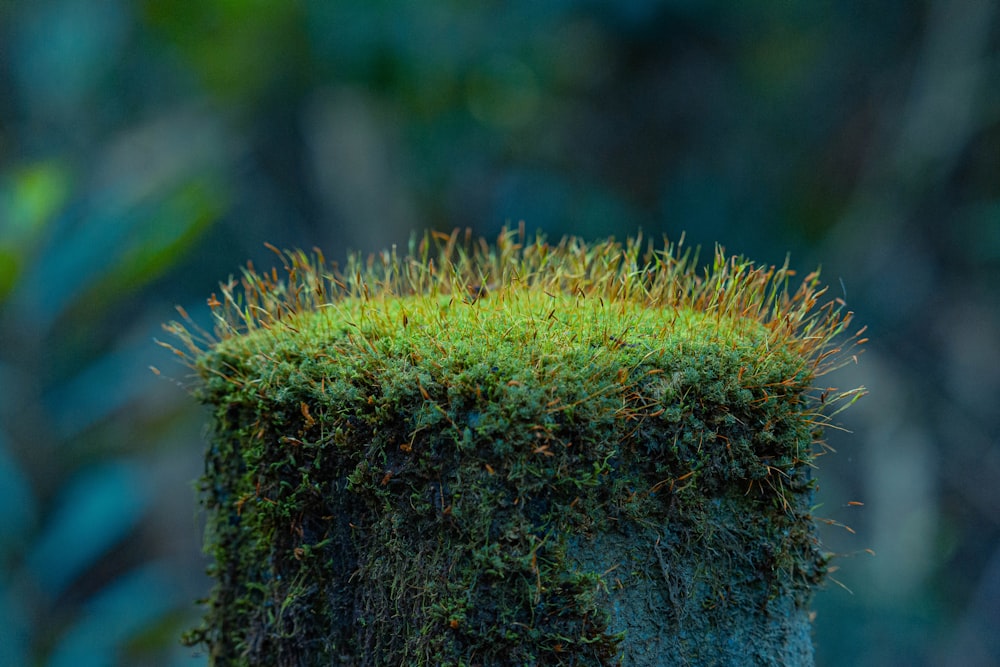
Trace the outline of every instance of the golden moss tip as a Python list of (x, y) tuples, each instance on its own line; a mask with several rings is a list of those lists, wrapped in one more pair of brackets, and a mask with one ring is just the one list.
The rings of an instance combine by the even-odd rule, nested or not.
[[(728, 326), (757, 324), (767, 330), (766, 347), (795, 354), (807, 364), (813, 379), (858, 359), (866, 327), (849, 334), (853, 314), (841, 298), (824, 299), (829, 288), (821, 284), (819, 270), (811, 272), (795, 285), (788, 258), (782, 266), (758, 265), (741, 256), (729, 255), (718, 245), (709, 264), (701, 265), (698, 250), (664, 239), (660, 248), (639, 236), (620, 242), (613, 239), (590, 243), (570, 235), (551, 245), (541, 233), (530, 239), (522, 228), (502, 230), (494, 244), (457, 229), (449, 234), (433, 231), (412, 238), (404, 255), (396, 247), (371, 255), (350, 254), (344, 267), (327, 261), (322, 251), (282, 250), (265, 243), (280, 261), (281, 269), (258, 270), (249, 262), (238, 278), (232, 277), (207, 299), (215, 323), (212, 333), (195, 324), (184, 310), (177, 307), (182, 319), (163, 326), (180, 344), (161, 343), (190, 365), (221, 342), (246, 333), (286, 326), (301, 315), (353, 301), (368, 302), (418, 295), (447, 298), (468, 303), (526, 292), (638, 304), (645, 308), (697, 312)], [(835, 414), (865, 394), (863, 387), (839, 393), (832, 387), (816, 392), (824, 412), (837, 405)]]

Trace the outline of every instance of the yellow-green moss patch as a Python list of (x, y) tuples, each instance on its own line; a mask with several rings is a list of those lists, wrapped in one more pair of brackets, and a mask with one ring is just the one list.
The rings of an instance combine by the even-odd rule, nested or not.
[[(805, 614), (809, 593), (824, 575), (825, 561), (809, 515), (812, 465), (829, 406), (846, 404), (860, 394), (816, 387), (816, 377), (850, 355), (833, 347), (851, 319), (835, 302), (820, 308), (815, 274), (790, 292), (788, 268), (760, 268), (718, 252), (711, 269), (699, 273), (693, 256), (671, 247), (656, 253), (634, 242), (588, 246), (570, 238), (555, 246), (506, 232), (494, 246), (448, 236), (415, 243), (405, 258), (391, 253), (333, 271), (318, 254), (281, 253), (286, 274), (247, 272), (211, 299), (220, 325), (212, 337), (175, 323), (185, 357), (201, 378), (195, 391), (214, 411), (215, 431), (201, 487), (209, 516), (208, 539), (216, 581), (204, 625), (189, 638), (209, 645), (218, 664), (618, 664), (641, 664), (644, 645), (677, 657), (745, 655), (744, 645)], [(807, 632), (787, 641), (792, 653), (807, 651)], [(733, 623), (740, 614), (759, 618), (751, 628)]]

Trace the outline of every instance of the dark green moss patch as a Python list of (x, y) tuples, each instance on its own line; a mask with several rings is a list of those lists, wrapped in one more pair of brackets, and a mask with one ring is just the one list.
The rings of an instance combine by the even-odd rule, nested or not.
[[(639, 260), (639, 245), (521, 244), (506, 234), (497, 245), (460, 248), (452, 235), (431, 259), (426, 241), (403, 260), (389, 254), (368, 267), (325, 274), (322, 259), (286, 254), (287, 279), (247, 272), (241, 289), (224, 287), (218, 339), (199, 345), (188, 329), (174, 325), (201, 380), (196, 394), (215, 409), (215, 428), (201, 488), (209, 514), (208, 541), (216, 581), (204, 624), (188, 637), (209, 647), (216, 664), (321, 665), (681, 664), (740, 657), (738, 664), (767, 664), (766, 653), (787, 663), (811, 660), (806, 605), (826, 566), (809, 514), (813, 464), (826, 405), (838, 402), (813, 386), (833, 358), (831, 341), (848, 323), (835, 307), (815, 311), (815, 277), (794, 295), (785, 291), (788, 269), (761, 269), (719, 256), (713, 272), (698, 275), (689, 257), (670, 250)], [(768, 647), (755, 656), (746, 642)]]

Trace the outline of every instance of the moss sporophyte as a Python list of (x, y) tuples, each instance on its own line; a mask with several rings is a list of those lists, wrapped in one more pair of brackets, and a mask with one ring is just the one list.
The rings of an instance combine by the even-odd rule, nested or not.
[(822, 432), (833, 416), (864, 393), (822, 387), (816, 379), (856, 356), (863, 332), (849, 333), (850, 315), (836, 299), (825, 303), (817, 273), (794, 285), (789, 267), (764, 267), (717, 251), (708, 269), (699, 269), (696, 254), (670, 244), (659, 250), (635, 240), (586, 244), (570, 237), (554, 245), (506, 230), (493, 245), (466, 235), (433, 233), (411, 244), (408, 253), (351, 258), (341, 270), (318, 253), (276, 251), (283, 269), (245, 271), (209, 299), (218, 326), (211, 335), (187, 321), (168, 325), (178, 353), (196, 372), (195, 395), (214, 409), (214, 429), (199, 490), (208, 514), (207, 543), (215, 583), (203, 623), (186, 638), (206, 646), (215, 665), (533, 665), (812, 664), (808, 601), (828, 567), (810, 511), (816, 457), (823, 453)]

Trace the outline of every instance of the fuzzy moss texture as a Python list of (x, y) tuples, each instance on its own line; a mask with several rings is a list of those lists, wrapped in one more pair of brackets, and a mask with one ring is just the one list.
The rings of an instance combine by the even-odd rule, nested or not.
[(279, 253), (285, 273), (246, 271), (210, 299), (220, 325), (213, 336), (176, 322), (169, 329), (182, 340), (179, 352), (199, 374), (196, 394), (214, 409), (214, 433), (201, 486), (215, 586), (203, 625), (187, 638), (206, 645), (215, 665), (536, 665), (811, 664), (808, 602), (827, 565), (810, 514), (814, 462), (829, 415), (862, 395), (817, 386), (816, 377), (852, 355), (833, 346), (851, 319), (835, 302), (820, 308), (816, 274), (791, 293), (788, 268), (762, 267), (717, 252), (712, 267), (699, 273), (695, 256), (671, 245), (658, 252), (634, 242), (587, 245), (570, 238), (555, 246), (506, 231), (493, 246), (454, 234), (427, 237), (402, 258), (392, 252), (336, 270), (319, 254)]

